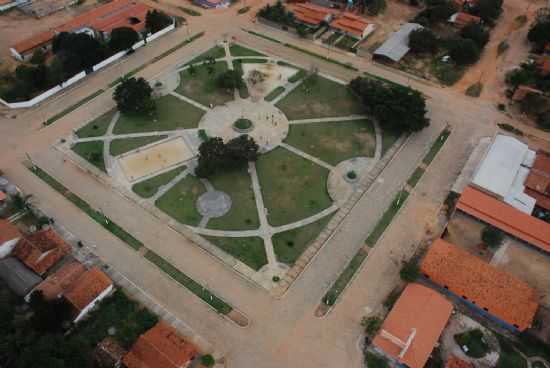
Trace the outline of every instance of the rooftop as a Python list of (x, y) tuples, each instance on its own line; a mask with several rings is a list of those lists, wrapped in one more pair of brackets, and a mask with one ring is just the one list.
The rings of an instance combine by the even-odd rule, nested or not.
[(410, 49), (408, 45), (409, 41), (409, 36), (411, 32), (419, 28), (423, 28), (420, 24), (412, 23), (404, 23), (398, 31), (393, 33), (380, 47), (375, 50), (374, 55), (384, 56), (396, 62), (397, 62), (408, 53), (409, 49)]
[(352, 34), (358, 37), (363, 37), (365, 31), (371, 24), (365, 19), (352, 13), (346, 12), (339, 17), (331, 22), (330, 26), (344, 32)]
[(414, 284), (408, 284), (383, 323), (380, 331), (373, 341), (374, 345), (410, 368), (423, 368), (449, 319), (453, 309), (452, 304), (444, 297), (435, 291), (422, 285)]
[(445, 368), (473, 368), (472, 364), (461, 359), (453, 355), (451, 355), (448, 359)]
[(40, 275), (42, 275), (68, 253), (71, 249), (69, 245), (51, 228), (46, 230), (38, 231), (28, 236), (23, 237), (16, 246), (13, 254), (23, 262), (28, 267)]
[(78, 261), (72, 261), (65, 264), (52, 274), (36, 287), (35, 291), (41, 291), (45, 299), (50, 300), (56, 298), (67, 290), (87, 269)]
[(295, 5), (292, 9), (292, 11), (298, 21), (312, 25), (317, 26), (322, 22), (328, 20), (328, 18), (332, 13), (329, 9), (321, 6), (309, 3), (300, 3)]
[(23, 265), (20, 261), (13, 257), (8, 257), (0, 260), (0, 279), (2, 279), (15, 294), (22, 297), (28, 294), (32, 289), (35, 286), (42, 280), (40, 277)]
[(550, 224), (522, 212), (513, 207), (490, 196), (468, 185), (464, 190), (457, 203), (457, 209), (462, 211), (484, 222), (495, 226), (503, 231), (547, 252), (550, 252)]
[(535, 290), (523, 281), (506, 272), (496, 268), (464, 250), (442, 239), (437, 239), (431, 246), (421, 265), (421, 272), (433, 282), (445, 288), (502, 320), (522, 331), (530, 327), (538, 307), (538, 296)]
[(98, 297), (105, 290), (112, 285), (111, 279), (97, 267), (95, 267), (83, 273), (72, 283), (69, 289), (64, 295), (65, 299), (79, 311), (81, 311)]
[(174, 328), (161, 321), (156, 325), (140, 337), (131, 350), (123, 359), (124, 365), (128, 368), (178, 368), (185, 367), (198, 354), (195, 346), (183, 339)]
[(10, 222), (6, 220), (2, 219), (0, 219), (0, 245), (2, 245), (6, 242), (19, 238), (21, 234), (16, 226)]
[[(541, 150), (536, 153), (535, 160), (528, 176), (525, 182), (525, 186), (533, 191), (538, 192), (541, 196), (550, 197), (550, 153)], [(545, 207), (544, 204), (539, 203), (539, 201), (537, 198), (537, 204), (545, 208), (550, 209), (550, 207)]]

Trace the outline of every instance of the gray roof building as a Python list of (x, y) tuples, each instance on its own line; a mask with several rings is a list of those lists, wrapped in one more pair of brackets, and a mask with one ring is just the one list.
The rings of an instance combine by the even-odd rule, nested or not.
[(13, 257), (9, 257), (4, 259), (0, 260), (0, 277), (14, 293), (20, 296), (24, 296), (30, 292), (36, 285), (42, 281), (42, 278), (29, 269), (17, 259)]
[(379, 48), (374, 51), (374, 56), (382, 56), (387, 58), (395, 62), (399, 61), (407, 54), (410, 49), (408, 45), (409, 41), (409, 36), (412, 31), (423, 28), (420, 24), (412, 23), (404, 23), (398, 31), (393, 33)]

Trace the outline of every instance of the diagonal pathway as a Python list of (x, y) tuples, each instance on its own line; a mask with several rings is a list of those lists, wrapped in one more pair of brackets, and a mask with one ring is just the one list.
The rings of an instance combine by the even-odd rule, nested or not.
[(176, 135), (183, 131), (187, 129), (177, 129), (175, 130), (162, 131), (144, 132), (139, 133), (115, 134), (109, 133), (103, 136), (95, 137), (79, 138), (74, 140), (74, 143), (79, 143), (97, 141), (110, 141), (116, 139), (134, 138), (145, 137), (157, 136), (172, 135)]
[(316, 118), (296, 120), (291, 120), (290, 119), (289, 124), (303, 124), (314, 123), (335, 122), (346, 121), (361, 120), (366, 119), (369, 117), (366, 115), (349, 115), (347, 116), (338, 117), (320, 118)]
[(148, 200), (154, 204), (160, 197), (161, 197), (179, 182), (187, 176), (190, 172), (190, 168), (188, 167), (180, 173), (169, 182), (158, 189), (157, 193), (156, 193)]
[[(105, 168), (108, 174), (111, 174), (113, 162), (113, 157), (110, 153), (110, 149), (111, 139), (106, 139), (103, 145), (103, 156), (104, 160)], [(109, 124), (107, 131), (107, 136), (111, 136), (114, 129), (115, 125), (118, 120), (121, 112), (117, 111), (112, 118)]]
[(273, 234), (287, 231), (292, 230), (296, 228), (305, 226), (315, 222), (334, 212), (338, 210), (339, 208), (335, 203), (329, 207), (321, 211), (316, 214), (304, 219), (291, 223), (283, 225), (276, 227), (272, 227), (272, 232)]
[(196, 101), (186, 97), (174, 91), (169, 94), (177, 98), (194, 106), (204, 111), (208, 111), (211, 110), (207, 107), (197, 102)]
[(284, 85), (285, 91), (281, 93), (281, 94), (271, 101), (269, 102), (274, 105), (275, 105), (289, 94), (302, 83), (303, 79), (293, 83), (292, 82), (288, 82)]
[(334, 166), (331, 165), (311, 155), (296, 148), (285, 143), (281, 143), (280, 146), (302, 157), (330, 170), (334, 169)]

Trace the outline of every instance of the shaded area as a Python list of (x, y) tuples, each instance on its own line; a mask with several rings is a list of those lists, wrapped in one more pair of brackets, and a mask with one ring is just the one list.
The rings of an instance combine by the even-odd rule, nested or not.
[(207, 236), (203, 237), (227, 253), (233, 256), (253, 269), (257, 271), (263, 266), (268, 263), (267, 256), (265, 250), (263, 239), (258, 237), (227, 238)]
[(215, 189), (222, 191), (230, 196), (232, 204), (231, 208), (228, 213), (223, 216), (216, 218), (211, 218), (208, 223), (207, 228), (223, 230), (246, 230), (257, 229), (259, 226), (258, 212), (256, 206), (254, 194), (250, 175), (248, 174), (247, 167), (243, 168), (219, 173), (214, 175), (208, 179)]
[(91, 142), (83, 142), (75, 144), (71, 149), (77, 154), (83, 158), (102, 171), (106, 172), (103, 154), (104, 141), (93, 141)]
[(181, 166), (177, 168), (162, 174), (156, 176), (138, 183), (132, 186), (132, 190), (142, 198), (149, 198), (156, 194), (160, 187), (167, 184), (183, 171), (187, 167)]
[(198, 225), (202, 218), (195, 206), (195, 204), (199, 196), (205, 192), (205, 188), (199, 179), (191, 175), (188, 175), (174, 186), (154, 203), (155, 205), (164, 212), (179, 222), (188, 225)]
[(300, 124), (294, 124), (290, 126), (289, 134), (286, 140), (287, 143), (295, 147), (332, 165), (336, 166), (340, 162), (355, 157), (374, 157), (376, 142), (374, 128), (373, 124), (369, 120), (362, 120)]
[(97, 118), (76, 131), (75, 134), (80, 138), (97, 137), (102, 136), (106, 134), (111, 121), (117, 111), (113, 109)]
[(398, 132), (393, 130), (387, 129), (382, 129), (382, 147), (381, 156), (382, 158), (385, 154), (393, 145), (399, 138), (402, 134)]
[(279, 147), (272, 151), (261, 156), (256, 164), (263, 197), (265, 205), (268, 211), (268, 220), (271, 225), (277, 226), (301, 220), (317, 213), (328, 207), (332, 204), (325, 185), (330, 171), (283, 148)]
[(217, 83), (217, 77), (221, 74), (228, 70), (226, 62), (219, 62), (212, 65), (201, 65), (194, 67), (194, 71), (186, 70), (180, 72), (181, 82), (177, 88), (176, 92), (202, 104), (206, 106), (212, 105), (222, 105), (234, 99), (233, 90), (228, 90), (220, 89)]
[(165, 136), (150, 136), (146, 137), (126, 138), (113, 140), (110, 145), (110, 154), (113, 156), (117, 156), (135, 149), (149, 144), (166, 138), (168, 137), (164, 135)]
[(155, 100), (156, 106), (156, 114), (149, 116), (126, 115), (122, 113), (112, 132), (115, 134), (123, 134), (184, 129), (189, 129), (196, 128), (204, 112), (196, 107), (171, 95), (168, 95)]
[(333, 215), (329, 215), (308, 225), (287, 231), (275, 234), (272, 239), (274, 251), (279, 261), (289, 265), (293, 265), (312, 242), (317, 238), (319, 234), (325, 227), (331, 219)]

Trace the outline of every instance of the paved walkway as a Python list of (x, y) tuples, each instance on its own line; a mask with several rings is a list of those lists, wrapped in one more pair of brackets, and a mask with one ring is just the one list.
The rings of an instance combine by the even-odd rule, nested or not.
[(305, 152), (300, 150), (297, 148), (293, 146), (289, 145), (285, 143), (281, 143), (280, 146), (294, 153), (295, 154), (315, 163), (320, 166), (324, 167), (329, 170), (335, 169), (333, 168), (335, 167), (331, 165)]

